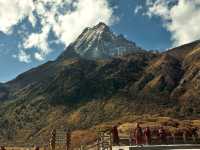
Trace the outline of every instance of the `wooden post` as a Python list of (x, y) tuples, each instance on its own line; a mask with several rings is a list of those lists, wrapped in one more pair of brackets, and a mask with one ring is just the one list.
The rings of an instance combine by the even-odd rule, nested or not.
[(71, 134), (70, 130), (67, 130), (66, 137), (66, 150), (71, 150)]
[(97, 150), (100, 150), (100, 140), (101, 142), (100, 138), (100, 134), (99, 136), (100, 132), (99, 130), (97, 133)]
[(130, 130), (129, 135), (129, 146), (132, 146), (132, 132)]
[(97, 132), (97, 149), (100, 150), (112, 150), (112, 145), (113, 141), (112, 136), (112, 132), (109, 131), (111, 130), (102, 130), (101, 132), (101, 130)]
[(183, 132), (183, 141), (185, 145), (187, 142), (187, 133), (185, 132)]
[(196, 144), (196, 136), (193, 134), (192, 136), (193, 144)]
[(51, 133), (50, 145), (50, 149), (53, 150), (55, 150), (56, 146), (56, 130), (54, 128)]
[(109, 140), (109, 144), (110, 150), (112, 150), (112, 141), (113, 141), (112, 137), (112, 133), (109, 133), (109, 137), (110, 135)]
[(176, 139), (175, 134), (172, 134), (173, 142), (173, 144), (176, 144)]

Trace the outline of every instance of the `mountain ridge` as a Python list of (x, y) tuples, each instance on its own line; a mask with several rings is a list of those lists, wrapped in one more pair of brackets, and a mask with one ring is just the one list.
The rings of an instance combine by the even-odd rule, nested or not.
[[(73, 130), (87, 129), (94, 128), (99, 125), (126, 118), (127, 122), (133, 120), (134, 116), (143, 116), (147, 115), (168, 116), (178, 118), (191, 118), (189, 117), (198, 118), (200, 115), (200, 70), (200, 46), (198, 41), (174, 48), (166, 52), (158, 53), (144, 50), (138, 47), (134, 44), (125, 40), (120, 36), (114, 35), (105, 24), (101, 23), (94, 27), (85, 29), (75, 42), (71, 44), (56, 60), (48, 62), (38, 67), (32, 69), (20, 75), (16, 79), (0, 85), (0, 140), (15, 142), (16, 136), (22, 134), (24, 129), (31, 128), (31, 134), (27, 137), (23, 137), (24, 141), (37, 142), (44, 138), (48, 138), (49, 131), (54, 127), (67, 126)], [(95, 35), (100, 26), (101, 30), (105, 30), (106, 36), (101, 40), (111, 42), (114, 46), (106, 45), (108, 49), (117, 48), (121, 43), (123, 48), (128, 48), (122, 55), (110, 55), (110, 51), (106, 51), (95, 57), (91, 51), (103, 51), (97, 42), (98, 38), (89, 35)], [(88, 48), (88, 40), (92, 46)], [(94, 29), (94, 34), (90, 32)], [(92, 43), (90, 39), (95, 39)], [(184, 53), (181, 53), (182, 49)]]
[(59, 58), (63, 58), (62, 57), (66, 58), (71, 57), (75, 57), (79, 56), (86, 59), (108, 59), (113, 57), (122, 56), (129, 53), (133, 53), (135, 52), (142, 51), (142, 49), (136, 46), (136, 44), (126, 39), (121, 35), (116, 35), (112, 33), (107, 25), (102, 22), (92, 28), (86, 28), (74, 42), (63, 52)]

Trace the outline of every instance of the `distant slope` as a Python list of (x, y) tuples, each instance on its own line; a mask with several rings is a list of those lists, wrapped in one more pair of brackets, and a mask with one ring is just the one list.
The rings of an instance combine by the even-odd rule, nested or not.
[(9, 88), (5, 87), (7, 86), (2, 83), (0, 83), (0, 101), (3, 100), (7, 99), (8, 97), (9, 90), (7, 89)]

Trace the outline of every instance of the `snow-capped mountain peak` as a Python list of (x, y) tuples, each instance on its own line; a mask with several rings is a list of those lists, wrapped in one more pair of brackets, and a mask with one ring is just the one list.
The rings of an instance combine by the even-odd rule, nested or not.
[(102, 22), (92, 28), (86, 28), (82, 33), (66, 50), (61, 56), (63, 58), (67, 58), (72, 55), (72, 53), (81, 57), (89, 59), (105, 59), (124, 55), (130, 53), (141, 51), (142, 49), (136, 46), (135, 42), (131, 42), (126, 39), (121, 35), (116, 35), (112, 32), (110, 31), (109, 27), (105, 24)]

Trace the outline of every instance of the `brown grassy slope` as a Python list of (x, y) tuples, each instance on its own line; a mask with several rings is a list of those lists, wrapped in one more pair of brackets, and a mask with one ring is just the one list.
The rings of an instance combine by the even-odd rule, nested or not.
[[(31, 143), (37, 143), (44, 139), (47, 140), (51, 129), (55, 127), (67, 126), (74, 130), (86, 130), (102, 124), (111, 124), (115, 121), (130, 122), (142, 121), (146, 114), (156, 115), (157, 117), (162, 116), (174, 117), (180, 119), (185, 118), (190, 119), (198, 118), (200, 114), (200, 102), (199, 98), (200, 94), (199, 63), (199, 57), (200, 55), (199, 46), (196, 42), (182, 46), (161, 54), (144, 53), (140, 53), (112, 59), (108, 61), (98, 61), (81, 59), (63, 60), (51, 62), (20, 75), (17, 79), (12, 81), (7, 84), (12, 92), (10, 94), (8, 98), (11, 101), (6, 101), (0, 105), (0, 135), (1, 139), (13, 142), (17, 141), (17, 137), (24, 133), (27, 129), (31, 130), (29, 135), (21, 137), (23, 140)], [(147, 119), (147, 123), (155, 123)], [(197, 119), (193, 124), (199, 124)], [(140, 116), (136, 120), (134, 116)], [(180, 52), (183, 48), (183, 53)]]

